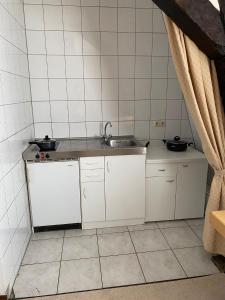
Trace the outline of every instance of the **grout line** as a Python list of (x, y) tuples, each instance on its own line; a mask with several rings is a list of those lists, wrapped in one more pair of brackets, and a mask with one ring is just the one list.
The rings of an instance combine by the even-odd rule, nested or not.
[(103, 283), (102, 268), (101, 264), (100, 255), (99, 246), (98, 235), (96, 235), (97, 237), (97, 242), (98, 252), (99, 258), (98, 256), (99, 260), (99, 264), (100, 270), (101, 279), (102, 289), (103, 287)]
[(130, 232), (128, 231), (130, 239), (132, 243), (135, 253), (136, 256), (140, 267), (143, 275), (143, 277), (146, 283), (147, 283), (147, 279), (146, 278), (141, 264), (139, 259), (138, 254), (136, 251), (136, 250), (132, 237)]
[(61, 274), (61, 270), (62, 258), (64, 246), (64, 241), (65, 231), (64, 229), (64, 234), (62, 244), (61, 256), (60, 261), (59, 272), (57, 286), (57, 292), (56, 292), (58, 295), (59, 283)]

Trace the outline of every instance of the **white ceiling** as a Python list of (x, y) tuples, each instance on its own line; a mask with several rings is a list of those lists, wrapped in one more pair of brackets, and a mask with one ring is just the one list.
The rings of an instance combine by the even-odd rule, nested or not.
[(220, 10), (220, 6), (219, 5), (218, 0), (208, 0), (219, 10)]

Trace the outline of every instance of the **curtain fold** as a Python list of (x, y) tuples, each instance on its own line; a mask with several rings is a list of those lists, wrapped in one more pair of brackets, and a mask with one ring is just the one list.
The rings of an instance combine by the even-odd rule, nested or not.
[(212, 227), (210, 223), (210, 212), (216, 210), (225, 210), (225, 121), (224, 112), (221, 101), (216, 71), (214, 62), (209, 60), (205, 54), (197, 47), (195, 43), (182, 32), (165, 14), (164, 18), (168, 34), (169, 42), (176, 71), (185, 100), (188, 109), (192, 117), (202, 143), (203, 150), (209, 163), (212, 167), (215, 173), (213, 178), (208, 202), (206, 212), (203, 235), (203, 240), (204, 248), (209, 252), (217, 254), (225, 255), (225, 239), (216, 232)]

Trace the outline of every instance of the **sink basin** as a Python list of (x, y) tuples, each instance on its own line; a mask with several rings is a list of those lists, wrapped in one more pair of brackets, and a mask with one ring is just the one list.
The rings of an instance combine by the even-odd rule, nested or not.
[(125, 138), (127, 139), (123, 138), (110, 138), (107, 142), (106, 140), (106, 145), (113, 148), (117, 148), (130, 147), (137, 147), (137, 142), (133, 139)]

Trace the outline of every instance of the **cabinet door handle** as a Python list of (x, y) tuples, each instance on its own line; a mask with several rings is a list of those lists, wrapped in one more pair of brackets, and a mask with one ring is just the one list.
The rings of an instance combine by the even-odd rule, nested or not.
[(107, 170), (108, 174), (110, 171), (109, 166), (109, 162), (107, 160)]
[(168, 180), (165, 182), (171, 183), (175, 181), (176, 180)]
[(158, 169), (158, 171), (163, 172), (166, 170), (164, 169)]
[(85, 187), (83, 189), (83, 196), (86, 201)]
[(190, 166), (186, 164), (182, 166), (184, 167), (185, 168), (189, 167)]

